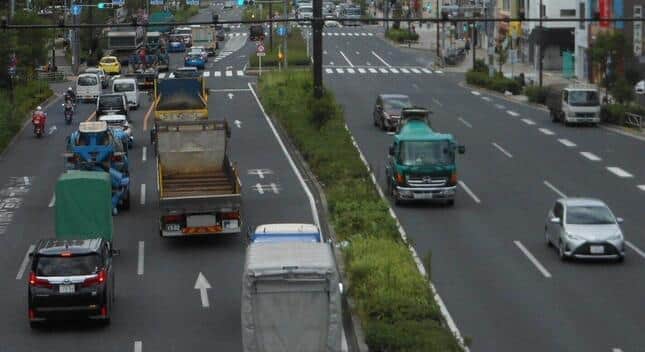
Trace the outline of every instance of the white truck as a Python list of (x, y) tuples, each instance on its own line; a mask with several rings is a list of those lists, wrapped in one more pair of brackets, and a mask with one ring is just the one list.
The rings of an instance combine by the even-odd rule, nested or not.
[(560, 121), (567, 125), (572, 124), (590, 123), (596, 125), (600, 123), (600, 112), (601, 110), (599, 98), (599, 92), (596, 86), (575, 84), (576, 85), (567, 85), (553, 86), (548, 90), (546, 103), (549, 110), (552, 121), (556, 122)]
[(341, 313), (341, 285), (330, 243), (293, 241), (265, 242), (251, 243), (247, 249), (245, 266), (242, 283), (241, 315), (243, 348), (243, 352), (264, 352), (287, 351), (310, 352), (339, 352), (341, 348), (342, 320)]
[(192, 42), (193, 46), (201, 46), (205, 48), (208, 56), (212, 56), (216, 55), (217, 45), (216, 33), (213, 27), (207, 26), (191, 26), (192, 30)]

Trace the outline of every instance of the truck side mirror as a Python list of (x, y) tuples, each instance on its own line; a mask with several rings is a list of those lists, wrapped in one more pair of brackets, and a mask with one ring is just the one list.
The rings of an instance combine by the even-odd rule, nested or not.
[(390, 146), (389, 147), (388, 153), (390, 156), (394, 156), (394, 146), (392, 145)]
[(464, 154), (465, 152), (465, 146), (463, 145), (459, 145), (458, 148), (458, 153), (460, 154)]

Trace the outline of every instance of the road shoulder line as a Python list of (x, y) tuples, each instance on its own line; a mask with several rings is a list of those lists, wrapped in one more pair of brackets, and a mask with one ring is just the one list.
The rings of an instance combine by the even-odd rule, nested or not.
[(540, 272), (543, 276), (547, 278), (551, 278), (551, 274), (550, 273), (533, 255), (520, 241), (514, 241), (514, 243), (531, 262)]

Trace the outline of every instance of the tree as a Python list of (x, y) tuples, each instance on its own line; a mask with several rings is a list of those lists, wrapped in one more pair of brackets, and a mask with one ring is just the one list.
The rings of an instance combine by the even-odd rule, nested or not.
[(630, 45), (622, 32), (600, 32), (597, 36), (591, 48), (591, 52), (592, 62), (597, 65), (602, 76), (601, 85), (608, 90), (616, 80), (618, 76), (618, 68), (624, 63), (624, 59), (631, 50)]

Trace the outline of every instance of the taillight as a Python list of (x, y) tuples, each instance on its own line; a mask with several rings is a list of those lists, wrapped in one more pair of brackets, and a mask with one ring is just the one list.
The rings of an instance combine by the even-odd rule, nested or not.
[(30, 320), (34, 320), (36, 317), (36, 315), (34, 309), (28, 309), (28, 313), (29, 317)]
[(121, 155), (113, 155), (111, 159), (114, 162), (121, 162), (123, 160)]
[(102, 270), (97, 274), (84, 280), (84, 281), (82, 285), (84, 287), (92, 286), (104, 283), (106, 280), (106, 270)]
[(452, 185), (456, 185), (458, 183), (458, 179), (456, 171), (455, 173), (454, 171), (451, 175), (450, 180), (450, 184)]
[(106, 306), (102, 306), (100, 310), (100, 315), (104, 317), (108, 316), (107, 315), (107, 308)]
[(74, 163), (79, 159), (75, 156), (69, 156), (71, 157), (67, 157), (67, 159), (66, 159), (68, 163)]
[(229, 220), (238, 220), (240, 219), (240, 215), (239, 212), (226, 212), (221, 214), (222, 218), (222, 219)]
[(31, 286), (38, 287), (42, 287), (51, 288), (52, 286), (48, 280), (42, 278), (38, 278), (34, 272), (31, 272), (29, 278), (29, 283)]
[(167, 216), (163, 216), (163, 222), (166, 223), (182, 223), (184, 220), (184, 216), (182, 215), (165, 215)]
[(405, 176), (402, 174), (398, 173), (397, 172), (396, 177), (397, 184), (402, 185), (406, 184), (405, 183)]

